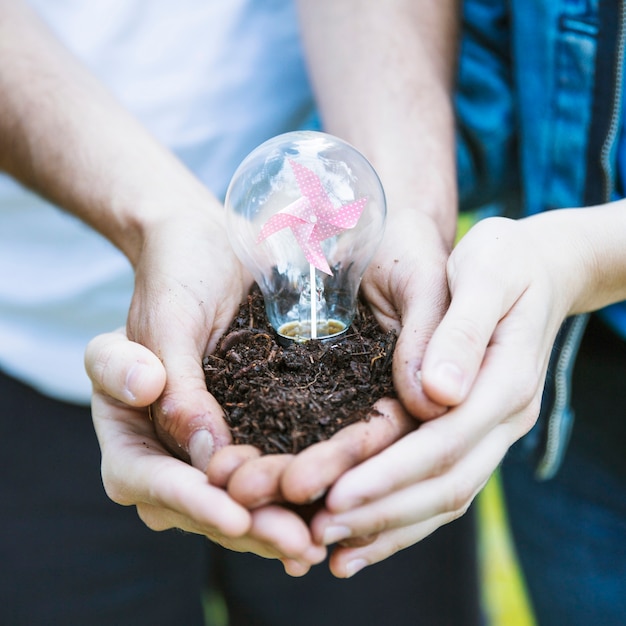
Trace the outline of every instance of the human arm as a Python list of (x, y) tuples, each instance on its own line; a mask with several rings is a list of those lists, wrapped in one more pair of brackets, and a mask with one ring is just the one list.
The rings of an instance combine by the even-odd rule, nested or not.
[(149, 345), (161, 357), (170, 375), (161, 407), (167, 408), (168, 420), (162, 420), (163, 410), (154, 413), (171, 448), (183, 455), (196, 450), (196, 464), (205, 465), (211, 438), (190, 447), (191, 434), (202, 431), (212, 432), (215, 447), (229, 440), (228, 432), (206, 390), (201, 365), (202, 354), (213, 345), (235, 311), (245, 287), (239, 266), (226, 245), (220, 204), (169, 151), (163, 148), (54, 37), (24, 2), (0, 1), (0, 168), (106, 236), (127, 255), (136, 272), (136, 289), (128, 324), (130, 336)]
[(384, 239), (363, 280), (363, 293), (381, 323), (399, 332), (394, 365), (394, 382), (401, 400), (411, 413), (423, 419), (440, 414), (445, 408), (432, 402), (421, 390), (419, 372), (423, 351), (447, 304), (445, 265), (456, 231), (456, 183), (452, 94), (456, 65), (457, 30), (459, 9), (457, 1), (397, 0), (382, 5), (355, 0), (299, 2), (303, 34), (311, 76), (321, 114), (324, 129), (352, 143), (371, 161), (381, 178), (387, 198), (388, 216)]

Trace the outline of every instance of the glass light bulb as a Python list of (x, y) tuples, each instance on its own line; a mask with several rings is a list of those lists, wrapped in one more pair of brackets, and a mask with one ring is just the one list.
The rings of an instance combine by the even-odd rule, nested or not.
[(358, 291), (363, 274), (382, 238), (386, 214), (385, 196), (379, 178), (370, 163), (352, 145), (325, 133), (310, 131), (296, 131), (277, 136), (260, 145), (247, 156), (235, 172), (226, 194), (227, 225), (230, 242), (236, 255), (250, 272), (262, 291), (268, 320), (279, 335), (293, 340), (322, 339), (341, 334), (349, 327), (355, 315)]

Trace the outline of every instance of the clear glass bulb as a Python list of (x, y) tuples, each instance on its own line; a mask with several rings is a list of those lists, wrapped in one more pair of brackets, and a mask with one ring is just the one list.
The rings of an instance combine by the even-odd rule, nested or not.
[(310, 131), (297, 131), (277, 136), (260, 145), (247, 156), (235, 172), (226, 194), (227, 225), (230, 242), (237, 256), (250, 272), (262, 291), (269, 322), (281, 336), (298, 341), (314, 338), (323, 339), (341, 334), (349, 327), (355, 314), (358, 291), (363, 274), (382, 238), (386, 214), (385, 196), (379, 178), (370, 163), (352, 145), (325, 133)]

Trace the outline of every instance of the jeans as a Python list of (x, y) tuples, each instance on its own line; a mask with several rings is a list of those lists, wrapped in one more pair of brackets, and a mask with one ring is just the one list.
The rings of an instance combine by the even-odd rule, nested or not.
[(596, 626), (624, 626), (626, 618), (626, 346), (593, 317), (582, 345), (574, 373), (573, 407), (576, 417), (572, 438), (561, 469), (554, 479), (539, 483), (532, 476), (532, 466), (524, 456), (520, 445), (513, 447), (503, 465), (502, 474), (512, 532), (539, 626)]

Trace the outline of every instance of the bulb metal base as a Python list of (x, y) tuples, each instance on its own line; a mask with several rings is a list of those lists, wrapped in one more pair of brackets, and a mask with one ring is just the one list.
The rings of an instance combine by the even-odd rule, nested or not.
[[(301, 343), (311, 339), (311, 326), (310, 322), (291, 321), (286, 323), (279, 327), (277, 331), (280, 337)], [(336, 337), (347, 330), (347, 325), (340, 320), (332, 319), (318, 321), (316, 326), (317, 330), (317, 339), (324, 340)]]

